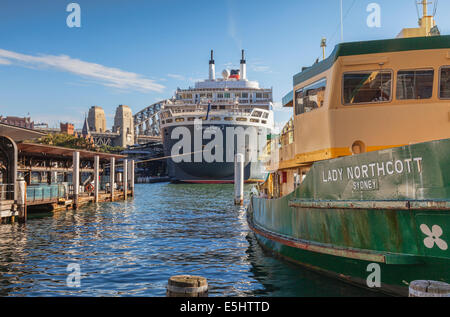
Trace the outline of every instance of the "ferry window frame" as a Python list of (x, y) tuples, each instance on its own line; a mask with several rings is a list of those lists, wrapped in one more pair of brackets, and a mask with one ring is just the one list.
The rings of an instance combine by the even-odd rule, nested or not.
[[(400, 69), (396, 71), (395, 86), (395, 97), (397, 101), (402, 101), (423, 100), (427, 100), (432, 99), (434, 94), (435, 74), (435, 69), (431, 67), (429, 68), (408, 69)], [(399, 91), (398, 87), (399, 81), (399, 73), (404, 72), (418, 72), (421, 71), (431, 71), (432, 73), (432, 82), (431, 93), (430, 97), (417, 99), (419, 98), (399, 98), (399, 94), (398, 96)]]
[(440, 67), (438, 71), (439, 73), (438, 90), (438, 98), (441, 100), (450, 100), (450, 96), (449, 98), (445, 98), (441, 96), (441, 90), (442, 74), (442, 70), (445, 68), (450, 70), (450, 65), (444, 65)]
[[(366, 70), (356, 71), (346, 72), (342, 74), (341, 85), (341, 101), (342, 105), (346, 107), (353, 106), (369, 105), (380, 104), (387, 104), (392, 102), (394, 97), (394, 88), (395, 72), (391, 69), (376, 69), (371, 70)], [(391, 75), (391, 90), (390, 99), (386, 101), (367, 102), (357, 103), (345, 103), (344, 92), (344, 81), (345, 75), (350, 74), (358, 74), (372, 72), (376, 72), (374, 71), (389, 72)]]
[(299, 108), (299, 106), (297, 100), (298, 99), (297, 96), (298, 93), (301, 93), (305, 90), (302, 88), (298, 88), (300, 89), (295, 90), (294, 95), (294, 112), (295, 116), (301, 115), (302, 113)]
[[(318, 85), (322, 82), (325, 82), (325, 93), (326, 94), (328, 83), (328, 77), (324, 77), (314, 82), (296, 90), (295, 89), (294, 96), (294, 112), (295, 116), (297, 116), (323, 108), (324, 105), (318, 106), (318, 108), (315, 108), (310, 111), (301, 111), (297, 102), (297, 93), (304, 92), (310, 90), (307, 88), (310, 88), (316, 85)], [(324, 94), (324, 104), (325, 102), (325, 96)], [(305, 96), (301, 97), (305, 99)]]

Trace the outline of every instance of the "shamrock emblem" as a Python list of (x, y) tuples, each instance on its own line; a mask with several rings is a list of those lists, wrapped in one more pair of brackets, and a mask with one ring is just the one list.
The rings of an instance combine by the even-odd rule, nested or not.
[(446, 242), (440, 238), (443, 234), (443, 231), (441, 227), (437, 225), (434, 225), (430, 231), (430, 229), (427, 225), (423, 224), (420, 227), (421, 231), (428, 237), (424, 239), (424, 243), (427, 248), (431, 249), (434, 247), (435, 243), (440, 249), (444, 251), (448, 249), (448, 246)]

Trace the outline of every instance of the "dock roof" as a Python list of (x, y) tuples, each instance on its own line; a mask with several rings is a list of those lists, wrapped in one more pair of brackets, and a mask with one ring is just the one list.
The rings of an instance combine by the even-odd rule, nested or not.
[(33, 139), (39, 138), (45, 135), (45, 133), (43, 133), (30, 129), (16, 126), (3, 123), (0, 123), (0, 136), (5, 136), (9, 137), (15, 141), (16, 142)]
[(20, 143), (16, 145), (18, 146), (19, 153), (29, 153), (54, 156), (72, 157), (74, 152), (79, 152), (82, 159), (94, 159), (95, 156), (99, 156), (101, 160), (108, 160), (112, 158), (121, 159), (127, 158), (125, 155), (112, 154), (100, 152), (97, 152), (68, 148), (40, 144), (26, 143)]

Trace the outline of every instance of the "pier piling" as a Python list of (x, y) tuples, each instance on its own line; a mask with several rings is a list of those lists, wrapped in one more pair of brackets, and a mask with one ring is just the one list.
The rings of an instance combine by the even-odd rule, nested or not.
[(110, 179), (111, 197), (111, 201), (114, 201), (115, 183), (115, 158), (111, 158), (110, 163)]
[(17, 199), (18, 213), (19, 223), (25, 223), (27, 218), (26, 203), (26, 184), (25, 180), (22, 179), (18, 181), (17, 189), (18, 189), (17, 195)]
[(419, 281), (414, 281), (410, 283), (409, 290), (409, 297), (450, 297), (450, 284), (442, 282), (435, 281), (421, 280), (417, 280)]
[(124, 200), (127, 200), (128, 196), (128, 161), (129, 160), (125, 159), (123, 161), (123, 186), (124, 196)]
[(74, 152), (73, 155), (73, 174), (72, 178), (73, 186), (73, 203), (74, 209), (78, 209), (78, 204), (80, 185), (80, 172), (79, 167), (80, 169), (80, 152)]
[(236, 154), (235, 159), (235, 175), (234, 179), (235, 187), (235, 205), (243, 205), (244, 197), (244, 155), (242, 154)]
[(166, 296), (169, 297), (208, 297), (208, 286), (207, 279), (203, 277), (195, 276), (182, 275), (180, 276), (174, 276), (170, 278), (168, 282)]
[(135, 162), (136, 161), (132, 160), (130, 162), (130, 184), (131, 194), (134, 199), (135, 193)]
[(94, 198), (96, 203), (100, 202), (99, 201), (99, 187), (100, 183), (99, 178), (99, 163), (100, 159), (99, 156), (95, 156), (94, 159)]

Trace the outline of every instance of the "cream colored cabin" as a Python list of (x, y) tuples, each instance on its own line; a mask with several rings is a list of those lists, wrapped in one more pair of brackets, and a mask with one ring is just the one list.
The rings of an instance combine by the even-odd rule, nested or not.
[[(283, 101), (285, 107), (293, 107), (293, 121), (276, 142), (279, 142), (278, 153), (274, 153), (277, 147), (272, 144), (272, 159), (268, 167), (273, 173), (267, 185), (268, 195), (278, 197), (292, 192), (314, 162), (367, 152), (434, 140), (450, 138), (450, 36), (435, 36), (339, 44), (328, 59), (314, 65), (294, 77), (294, 90)], [(293, 136), (286, 137), (286, 132)]]

